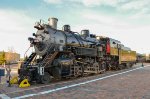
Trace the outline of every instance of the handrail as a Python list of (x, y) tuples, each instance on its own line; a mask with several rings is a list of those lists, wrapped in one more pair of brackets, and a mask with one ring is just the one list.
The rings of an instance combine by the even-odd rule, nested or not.
[(25, 56), (31, 47), (31, 45), (26, 51), (24, 54), (24, 59), (25, 57)]

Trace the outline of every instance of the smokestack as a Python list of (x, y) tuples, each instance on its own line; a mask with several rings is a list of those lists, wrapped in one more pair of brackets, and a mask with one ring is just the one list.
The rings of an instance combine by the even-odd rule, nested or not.
[(52, 28), (57, 29), (57, 25), (58, 19), (56, 18), (50, 18), (48, 19), (49, 23), (48, 23)]

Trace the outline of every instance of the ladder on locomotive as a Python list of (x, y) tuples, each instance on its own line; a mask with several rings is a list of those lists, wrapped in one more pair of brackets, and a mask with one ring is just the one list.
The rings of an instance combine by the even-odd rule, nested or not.
[(58, 53), (58, 51), (51, 51), (55, 46), (53, 43), (49, 48), (47, 53), (45, 57), (41, 63), (40, 62), (39, 66), (44, 67), (45, 67), (52, 63), (53, 59), (54, 60)]
[(24, 64), (22, 65), (27, 67), (29, 65), (36, 55), (36, 53), (32, 53), (27, 59), (24, 63)]

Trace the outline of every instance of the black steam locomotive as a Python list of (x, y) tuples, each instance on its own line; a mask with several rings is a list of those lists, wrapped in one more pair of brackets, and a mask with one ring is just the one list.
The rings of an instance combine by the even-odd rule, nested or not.
[(58, 19), (54, 18), (50, 18), (48, 24), (42, 24), (41, 22), (37, 22), (34, 28), (38, 29), (37, 33), (33, 33), (33, 39), (32, 37), (28, 38), (31, 44), (31, 46), (33, 46), (35, 50), (25, 61), (22, 65), (18, 72), (19, 74), (20, 82), (24, 79), (28, 79), (30, 82), (35, 81), (39, 83), (48, 83), (53, 79), (58, 79), (72, 77), (77, 77), (82, 76), (86, 74), (93, 74), (102, 73), (106, 71), (107, 70), (114, 69), (116, 70), (121, 69), (126, 67), (130, 67), (135, 63), (136, 59), (136, 52), (122, 45), (120, 41), (112, 39), (107, 37), (97, 36), (93, 34), (90, 34), (89, 30), (82, 30), (80, 34), (76, 32), (71, 31), (70, 26), (68, 25), (64, 25), (62, 30), (58, 30), (57, 27), (57, 23)]

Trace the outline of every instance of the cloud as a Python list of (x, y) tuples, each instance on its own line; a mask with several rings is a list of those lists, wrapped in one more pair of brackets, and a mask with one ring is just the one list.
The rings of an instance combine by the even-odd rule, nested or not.
[(108, 37), (121, 41), (121, 43), (128, 47), (132, 48), (131, 49), (136, 51), (140, 53), (150, 53), (150, 47), (148, 46), (150, 41), (149, 36), (150, 38), (149, 31), (150, 33), (150, 28), (148, 27), (144, 27), (138, 28), (136, 27), (128, 29), (124, 29), (123, 27), (115, 27), (107, 26), (102, 24), (94, 23), (96, 24), (92, 23), (94, 24), (85, 24), (78, 26), (80, 25), (75, 25), (77, 26), (73, 27), (73, 30), (80, 32), (83, 29), (89, 29), (90, 31), (90, 33), (95, 34), (99, 36), (104, 36)]
[(49, 4), (58, 4), (62, 3), (62, 0), (42, 0), (45, 2)]
[[(108, 5), (115, 6), (116, 5), (121, 1), (123, 0), (113, 0), (113, 3), (112, 0), (64, 0), (65, 1), (69, 1), (77, 3), (81, 3), (83, 5), (87, 7), (91, 7), (104, 5)], [(62, 1), (63, 1), (63, 0), (62, 0)]]
[(83, 5), (87, 7), (93, 7), (97, 6), (95, 7), (104, 6), (109, 6), (113, 7), (118, 11), (120, 12), (125, 11), (130, 12), (134, 11), (136, 13), (146, 14), (150, 14), (150, 5), (149, 7), (150, 1), (148, 0), (112, 0), (114, 1), (110, 0), (81, 0), (80, 3), (81, 1)]
[(87, 7), (101, 6), (102, 5), (116, 6), (120, 4), (129, 2), (129, 0), (112, 0), (114, 1), (110, 0), (42, 0), (45, 2), (51, 4), (58, 4), (62, 3), (62, 4), (70, 2), (73, 3), (79, 3)]
[(115, 5), (121, 0), (117, 1), (119, 0), (113, 0), (113, 3), (112, 0), (42, 0), (45, 2), (51, 4), (55, 4), (66, 3), (70, 2), (75, 3), (80, 3), (88, 7), (95, 6), (104, 5), (102, 4), (111, 5)]
[(112, 0), (114, 1), (110, 0), (42, 0), (45, 2), (49, 4), (62, 4), (73, 5), (77, 4), (81, 6), (81, 5), (89, 8), (92, 7), (105, 7), (103, 6), (107, 7), (109, 6), (114, 8), (117, 12), (121, 13), (124, 12), (128, 13), (131, 12), (131, 13), (134, 12), (133, 14), (137, 13), (141, 13), (150, 14), (150, 5), (149, 7), (150, 1), (148, 0)]
[(96, 6), (100, 5), (102, 0), (83, 0), (82, 3), (86, 6)]
[[(120, 40), (124, 44), (141, 53), (150, 51), (150, 48), (148, 42), (150, 42), (149, 37), (150, 28), (149, 30), (150, 23), (149, 25), (150, 17), (148, 14), (149, 10), (145, 3), (141, 5), (139, 5), (140, 9), (137, 8), (132, 6), (137, 4), (138, 7), (138, 3), (131, 3), (131, 2), (135, 2), (139, 0), (112, 0), (99, 0), (52, 0), (54, 1), (42, 0), (48, 4), (52, 4), (54, 5), (52, 10), (51, 15), (58, 15), (59, 18), (58, 27), (61, 22), (61, 26), (62, 28), (62, 24), (66, 24), (67, 23), (71, 24), (71, 28), (73, 31), (77, 31), (79, 32), (83, 29), (90, 29), (91, 33), (111, 37)], [(8, 47), (13, 46), (16, 50), (18, 52), (23, 54), (26, 50), (29, 45), (27, 38), (32, 35), (35, 31), (33, 27), (34, 23), (36, 20), (32, 18), (26, 13), (23, 11), (9, 10), (11, 9), (7, 10), (2, 9), (1, 11), (0, 9), (0, 23), (1, 21), (0, 28), (0, 37), (2, 37), (0, 40), (2, 42), (0, 50), (4, 50), (2, 48), (6, 49), (7, 51)], [(110, 10), (115, 12), (112, 12), (110, 14), (103, 12), (100, 6), (102, 6), (107, 5), (106, 10), (108, 5), (116, 8), (117, 10), (118, 11)], [(60, 9), (56, 8), (55, 7), (56, 4), (70, 4), (72, 8), (66, 13), (65, 8)], [(50, 16), (47, 13), (43, 12), (45, 14), (37, 16), (35, 17), (45, 17)], [(127, 14), (131, 11), (136, 11), (137, 12), (130, 15)], [(72, 7), (72, 4), (76, 4), (80, 6), (76, 7)], [(139, 3), (141, 2), (146, 2), (146, 0), (141, 0)], [(43, 5), (40, 10), (43, 11)], [(49, 9), (44, 9), (44, 11), (47, 10), (49, 11)], [(95, 7), (96, 5), (95, 9), (89, 7)], [(55, 11), (55, 10), (59, 10), (60, 11)], [(145, 20), (145, 23), (141, 23), (144, 22)], [(59, 17), (62, 16), (64, 17)]]
[(149, 5), (150, 1), (146, 0), (138, 0), (134, 1), (135, 0), (131, 1), (121, 6), (121, 9), (126, 10), (139, 10), (144, 8), (144, 9), (148, 7), (149, 7)]
[[(109, 26), (114, 28), (118, 27), (121, 27), (125, 29), (133, 28), (134, 26), (138, 27), (138, 24), (136, 24), (132, 23), (133, 18), (131, 21), (130, 18), (130, 17), (126, 19), (115, 16), (110, 16), (106, 14), (99, 13), (87, 12), (88, 13), (83, 13), (85, 14), (81, 15), (84, 19), (89, 21), (91, 24), (91, 22), (94, 23), (102, 24), (106, 26)], [(119, 30), (120, 28), (117, 29)]]
[(97, 6), (104, 5), (113, 6), (113, 7), (118, 5), (119, 3), (123, 3), (125, 1), (123, 0), (112, 0), (114, 1), (110, 0), (82, 0), (83, 4), (86, 6)]
[(102, 14), (90, 13), (86, 13), (82, 16), (86, 19), (89, 20), (96, 22), (98, 22), (102, 24), (108, 25), (112, 25), (114, 22), (115, 24), (117, 20), (112, 17), (108, 17), (108, 16)]
[(27, 15), (27, 14), (22, 11), (10, 10), (0, 9), (0, 23), (1, 21), (0, 26), (0, 38), (1, 36), (0, 43), (1, 41), (1, 46), (0, 50), (4, 50), (7, 51), (8, 49), (8, 47), (13, 47), (16, 51), (16, 52), (20, 53), (23, 58), (23, 55), (28, 47), (29, 47), (29, 43), (27, 39), (30, 35), (31, 36), (34, 31), (33, 24), (34, 26), (34, 20)]
[[(0, 10), (0, 15), (1, 15), (0, 19), (1, 25), (0, 29), (3, 31), (3, 30), (6, 31), (10, 31), (6, 33), (9, 33), (11, 31), (12, 32), (17, 30), (18, 32), (24, 30), (25, 27), (24, 26), (28, 27), (27, 23), (28, 24), (31, 20), (32, 21), (30, 18), (23, 13), (22, 12), (18, 12), (9, 10)], [(6, 29), (7, 28), (9, 29)]]
[(148, 46), (150, 41), (149, 37), (150, 27), (149, 29), (149, 24), (147, 25), (140, 24), (136, 24), (132, 23), (132, 20), (134, 19), (126, 19), (126, 20), (111, 16), (102, 14), (98, 14), (89, 12), (88, 13), (84, 13), (84, 15), (82, 15), (83, 19), (88, 21), (89, 24), (85, 23), (87, 24), (84, 23), (80, 25), (75, 25), (72, 29), (79, 32), (83, 29), (89, 29), (91, 33), (101, 36), (101, 35), (104, 36), (110, 37), (121, 41), (125, 46), (129, 47), (134, 50), (135, 50), (140, 53), (146, 52), (144, 53), (150, 53), (150, 47)]

